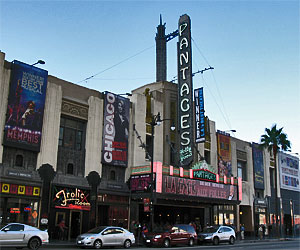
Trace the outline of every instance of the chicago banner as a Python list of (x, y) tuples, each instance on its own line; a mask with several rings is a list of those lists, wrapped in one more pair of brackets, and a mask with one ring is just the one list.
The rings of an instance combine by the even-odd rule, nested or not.
[(123, 166), (127, 167), (128, 162), (127, 158), (128, 152), (128, 146), (129, 124), (129, 106), (130, 104), (129, 99), (123, 97), (109, 92), (106, 92), (104, 96), (104, 121), (103, 132), (102, 155), (102, 163), (105, 164), (119, 166)]

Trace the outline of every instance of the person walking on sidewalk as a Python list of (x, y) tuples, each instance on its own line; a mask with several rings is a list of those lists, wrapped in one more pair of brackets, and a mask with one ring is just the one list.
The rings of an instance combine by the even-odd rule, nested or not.
[(245, 230), (244, 225), (241, 224), (240, 226), (241, 238), (243, 241), (244, 239), (244, 232)]
[(260, 225), (258, 231), (259, 239), (262, 240), (263, 238), (263, 229), (262, 225)]
[(59, 240), (64, 240), (65, 238), (66, 229), (68, 229), (68, 227), (66, 227), (65, 222), (63, 219), (58, 225), (59, 229)]

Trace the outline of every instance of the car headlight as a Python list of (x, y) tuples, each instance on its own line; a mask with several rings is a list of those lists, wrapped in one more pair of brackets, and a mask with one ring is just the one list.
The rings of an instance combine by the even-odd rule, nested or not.
[(159, 235), (157, 235), (153, 238), (158, 239), (162, 237), (163, 236)]

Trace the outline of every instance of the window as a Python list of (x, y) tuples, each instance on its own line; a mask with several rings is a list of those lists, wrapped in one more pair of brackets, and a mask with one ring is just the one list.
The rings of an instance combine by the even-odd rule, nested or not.
[(19, 167), (23, 167), (23, 156), (21, 155), (17, 155), (16, 158), (15, 165)]
[(72, 163), (69, 163), (67, 166), (67, 174), (73, 175), (74, 173), (74, 167)]
[(246, 166), (246, 162), (244, 161), (239, 161), (238, 159), (237, 163), (238, 171), (238, 177), (241, 177), (243, 181), (247, 181), (247, 175)]
[(85, 122), (83, 122), (62, 117), (61, 120), (59, 138), (59, 146), (61, 146), (67, 148), (74, 149), (79, 151), (82, 150), (83, 139), (84, 123)]
[(270, 184), (271, 188), (274, 188), (275, 187), (274, 183), (275, 185), (275, 172), (274, 168), (270, 168)]
[(208, 164), (212, 163), (210, 161), (210, 151), (206, 150), (204, 152), (205, 162), (206, 160), (207, 164)]
[(112, 180), (116, 180), (116, 174), (114, 170), (110, 171), (110, 178), (108, 179)]
[(5, 231), (24, 231), (24, 225), (16, 224), (12, 224), (14, 225), (10, 225), (5, 228)]

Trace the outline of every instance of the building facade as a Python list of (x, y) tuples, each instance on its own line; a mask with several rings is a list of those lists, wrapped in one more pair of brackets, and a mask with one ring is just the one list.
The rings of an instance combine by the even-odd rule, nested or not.
[[(205, 117), (205, 142), (193, 143), (193, 162), (188, 166), (181, 167), (179, 156), (179, 133), (170, 129), (173, 123), (178, 124), (178, 85), (170, 82), (162, 81), (144, 85), (133, 90), (129, 100), (113, 93), (102, 93), (47, 75), (44, 105), (43, 110), (34, 110), (39, 114), (43, 114), (41, 131), (33, 134), (41, 136), (38, 149), (21, 144), (21, 137), (16, 136), (15, 141), (7, 142), (7, 132), (1, 130), (0, 135), (2, 142), (0, 148), (1, 203), (0, 214), (1, 224), (9, 222), (22, 222), (40, 227), (47, 227), (51, 238), (57, 238), (56, 229), (59, 222), (64, 219), (68, 228), (67, 238), (71, 239), (95, 226), (102, 225), (121, 225), (128, 228), (132, 220), (155, 225), (163, 223), (186, 223), (195, 222), (199, 229), (209, 224), (227, 224), (235, 227), (238, 232), (240, 225), (244, 223), (247, 235), (255, 235), (258, 225), (265, 224), (266, 235), (271, 235), (274, 215), (274, 159), (269, 152), (258, 149), (256, 144), (238, 139), (223, 131), (218, 131), (214, 122)], [(288, 155), (278, 157), (278, 183), (282, 182), (278, 189), (282, 202), (282, 231), (287, 234), (295, 234), (300, 215), (299, 206), (299, 159)], [(1, 86), (0, 107), (1, 113), (0, 126), (13, 130), (9, 122), (10, 117), (17, 117), (14, 112), (20, 110), (24, 113), (28, 110), (21, 106), (26, 90), (21, 91), (17, 82), (12, 92), (14, 81), (14, 62), (5, 61), (5, 54), (0, 52), (0, 76)], [(116, 99), (127, 102), (126, 117), (129, 122), (118, 125), (114, 119), (120, 107), (111, 105)], [(31, 133), (29, 128), (22, 123), (20, 118), (19, 133)], [(116, 140), (119, 127), (124, 129), (125, 139)], [(161, 125), (152, 122), (159, 117), (162, 121)], [(8, 105), (13, 99), (15, 107)], [(292, 172), (295, 176), (287, 175)]]

